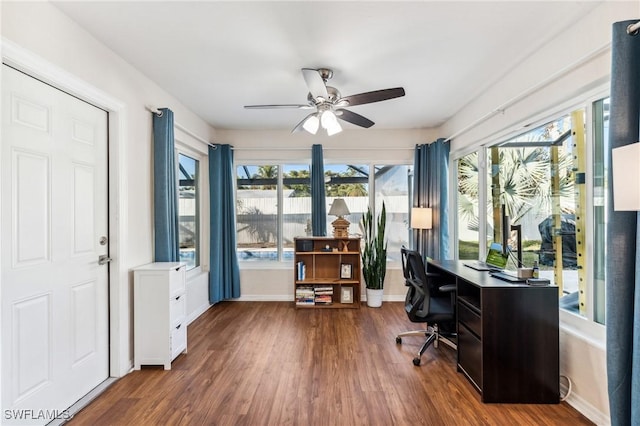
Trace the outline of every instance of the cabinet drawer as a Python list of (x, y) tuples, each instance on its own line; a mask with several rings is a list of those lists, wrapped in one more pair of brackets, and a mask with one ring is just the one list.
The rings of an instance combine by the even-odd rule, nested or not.
[(169, 293), (171, 295), (176, 295), (182, 293), (186, 290), (186, 266), (180, 266), (180, 267), (172, 269), (169, 274), (169, 286), (170, 284)]
[(463, 324), (459, 322), (458, 331), (458, 344), (457, 349), (459, 366), (463, 369), (480, 390), (482, 389), (482, 342)]
[(171, 360), (175, 359), (178, 355), (186, 349), (187, 336), (186, 331), (187, 331), (187, 327), (185, 323), (181, 323), (172, 329), (171, 336)]
[(470, 308), (463, 303), (459, 302), (457, 306), (458, 312), (458, 319), (460, 323), (462, 323), (478, 337), (481, 338), (481, 320), (480, 315), (475, 312)]
[(174, 327), (179, 324), (183, 322), (186, 314), (186, 296), (183, 292), (182, 294), (172, 297), (170, 301), (170, 323), (172, 327)]

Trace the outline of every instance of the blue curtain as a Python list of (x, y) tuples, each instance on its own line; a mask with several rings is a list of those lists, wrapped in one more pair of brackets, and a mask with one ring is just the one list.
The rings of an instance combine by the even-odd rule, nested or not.
[(312, 217), (312, 228), (313, 236), (326, 236), (326, 217), (325, 184), (324, 177), (323, 154), (322, 145), (314, 144), (312, 148), (311, 179)]
[(153, 173), (154, 201), (154, 258), (156, 262), (175, 262), (179, 260), (178, 224), (178, 203), (175, 156), (174, 125), (173, 112), (167, 108), (162, 108), (159, 113), (153, 113), (153, 130), (154, 150)]
[[(606, 233), (608, 252), (612, 255), (606, 257), (606, 296), (607, 372), (611, 424), (615, 426), (640, 425), (640, 254), (637, 248), (640, 241), (638, 233), (638, 212), (613, 211), (613, 191), (609, 191)], [(613, 27), (609, 141), (611, 149), (639, 141), (640, 107), (640, 35), (627, 35), (627, 25), (634, 24), (635, 20), (615, 23)], [(611, 166), (609, 168), (608, 181), (613, 183)]]
[(210, 261), (209, 284), (209, 299), (211, 304), (227, 299), (240, 297), (240, 285), (239, 268), (236, 250), (236, 226), (234, 192), (233, 151), (229, 145), (217, 145), (209, 147), (209, 176), (210, 198)]
[(430, 144), (416, 145), (415, 151), (414, 168), (413, 207), (430, 207), (433, 211), (433, 228), (429, 230), (421, 230), (413, 232), (413, 247), (423, 255), (438, 260), (450, 259), (449, 247), (448, 220), (448, 171), (450, 144), (444, 139), (439, 139)]

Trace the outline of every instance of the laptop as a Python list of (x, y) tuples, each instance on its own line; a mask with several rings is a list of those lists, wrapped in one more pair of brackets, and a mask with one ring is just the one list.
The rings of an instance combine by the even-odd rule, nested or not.
[(492, 243), (489, 248), (486, 259), (485, 261), (469, 261), (462, 263), (466, 266), (479, 271), (501, 271), (507, 266), (508, 256), (502, 254), (502, 245), (498, 243)]

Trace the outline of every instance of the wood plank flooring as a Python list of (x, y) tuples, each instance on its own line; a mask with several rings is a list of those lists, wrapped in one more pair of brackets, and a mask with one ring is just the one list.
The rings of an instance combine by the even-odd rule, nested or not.
[(174, 362), (170, 372), (152, 366), (131, 373), (118, 381), (70, 421), (70, 425), (419, 425), (586, 425), (593, 424), (566, 403), (554, 405), (482, 404), (479, 395), (455, 368), (455, 352), (444, 344), (426, 351), (418, 368), (411, 362), (423, 339), (419, 337), (405, 337), (401, 346), (395, 343), (396, 332), (421, 328), (407, 319), (402, 303), (384, 303), (382, 307), (340, 310), (322, 309), (294, 309), (293, 304), (284, 302), (223, 302), (213, 307), (188, 327), (188, 354), (180, 355)]

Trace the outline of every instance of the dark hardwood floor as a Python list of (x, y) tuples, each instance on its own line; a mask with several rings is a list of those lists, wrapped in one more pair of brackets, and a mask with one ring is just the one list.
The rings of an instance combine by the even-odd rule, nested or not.
[(455, 352), (444, 344), (427, 350), (418, 368), (411, 362), (423, 339), (419, 337), (404, 337), (402, 345), (395, 344), (395, 333), (421, 327), (407, 320), (402, 303), (384, 303), (382, 307), (341, 310), (319, 309), (296, 310), (290, 302), (223, 302), (213, 307), (188, 327), (188, 354), (180, 355), (174, 362), (170, 372), (152, 366), (132, 373), (119, 380), (70, 421), (70, 425), (356, 425), (585, 425), (593, 424), (567, 404), (535, 405), (482, 404), (479, 396), (462, 374), (456, 372)]

